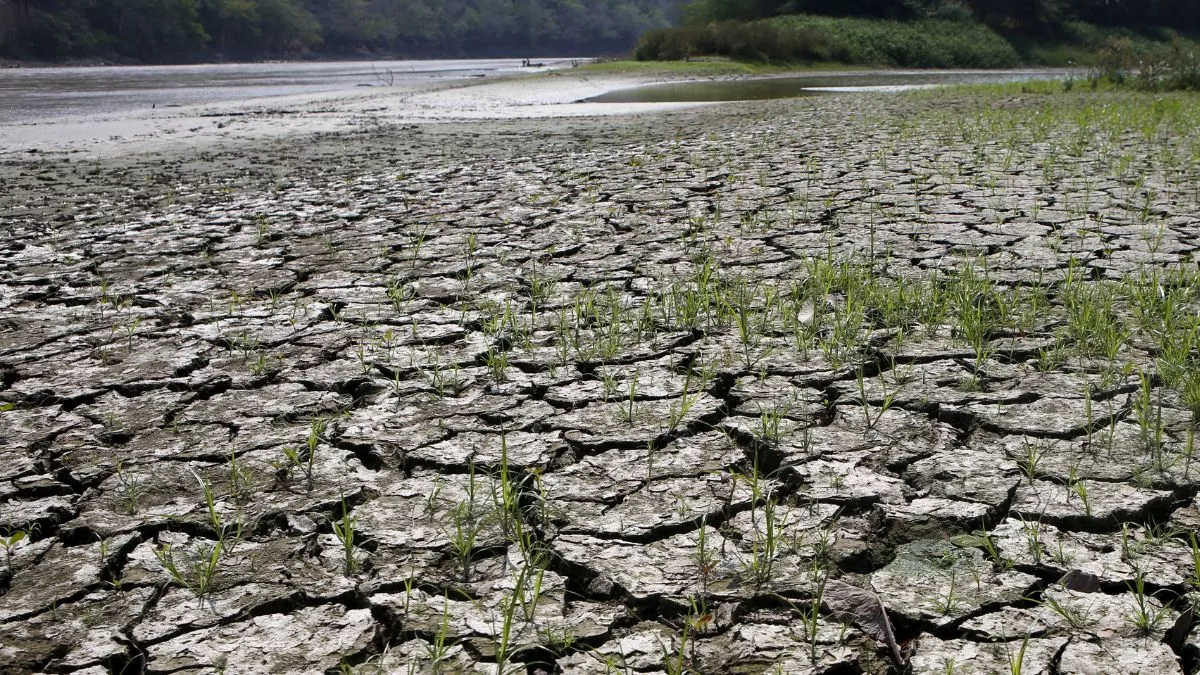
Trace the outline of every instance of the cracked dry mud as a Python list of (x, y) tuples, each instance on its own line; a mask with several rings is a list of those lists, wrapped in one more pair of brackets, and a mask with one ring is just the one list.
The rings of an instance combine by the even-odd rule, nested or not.
[(831, 96), (598, 122), (503, 123), (313, 139), (308, 148), (263, 145), (210, 158), (18, 163), (3, 168), (0, 328), (0, 672), (279, 672), (781, 673), (866, 672), (1181, 673), (1200, 663), (1192, 600), (1200, 562), (1193, 440), (1200, 395), (1196, 317), (1200, 203), (1194, 98), (1153, 100), (1126, 94)]

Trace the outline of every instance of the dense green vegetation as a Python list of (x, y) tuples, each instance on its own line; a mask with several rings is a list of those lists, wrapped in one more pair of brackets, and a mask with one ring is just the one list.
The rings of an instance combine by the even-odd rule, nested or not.
[(1183, 30), (1200, 30), (1200, 4), (1192, 0), (695, 0), (684, 10), (688, 23), (728, 20), (752, 20), (788, 14), (809, 14), (907, 20), (923, 19), (978, 20), (1003, 31), (1020, 31), (1053, 35), (1065, 22), (1078, 21), (1107, 26), (1124, 26), (1167, 25)]
[(1020, 59), (1012, 45), (984, 24), (938, 20), (910, 22), (883, 20), (791, 15), (749, 22), (724, 21), (653, 31), (647, 34), (637, 47), (636, 55), (640, 60), (679, 59), (701, 54), (713, 54), (754, 61), (775, 62), (832, 61), (851, 64), (880, 64), (910, 67), (1006, 67), (1016, 65)]
[(767, 62), (836, 61), (845, 63), (918, 67), (1009, 67), (1020, 62), (1053, 65), (1100, 65), (1107, 60), (1119, 59), (1122, 69), (1172, 60), (1183, 44), (1184, 52), (1196, 46), (1180, 37), (1200, 30), (1200, 3), (1181, 0), (789, 0), (695, 0), (684, 8), (685, 26), (647, 32), (636, 50), (638, 59), (678, 59), (700, 54), (714, 54)]
[(58, 60), (95, 57), (154, 62), (314, 53), (328, 55), (370, 52), (410, 56), (481, 56), (594, 55), (628, 50), (644, 31), (669, 25), (675, 0), (0, 0), (0, 56), (22, 59)]

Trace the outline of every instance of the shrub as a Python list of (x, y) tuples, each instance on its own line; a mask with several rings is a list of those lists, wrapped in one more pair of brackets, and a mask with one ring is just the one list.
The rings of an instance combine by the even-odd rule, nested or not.
[(746, 23), (727, 21), (702, 25), (652, 31), (643, 36), (634, 53), (637, 60), (678, 60), (700, 55), (721, 55), (743, 60), (767, 62), (793, 62), (830, 59), (830, 52), (827, 39), (818, 31), (807, 29), (791, 29), (777, 26), (765, 21)]
[(1167, 46), (1147, 47), (1136, 43), (1127, 37), (1117, 37), (1109, 39), (1098, 53), (1093, 82), (1129, 87), (1150, 91), (1162, 91), (1183, 90), (1200, 91), (1200, 44), (1176, 38)]
[(1153, 60), (1147, 61), (1139, 71), (1136, 80), (1137, 86), (1144, 89), (1155, 91), (1181, 90), (1200, 91), (1200, 46), (1194, 43), (1187, 43), (1177, 40), (1166, 53)]

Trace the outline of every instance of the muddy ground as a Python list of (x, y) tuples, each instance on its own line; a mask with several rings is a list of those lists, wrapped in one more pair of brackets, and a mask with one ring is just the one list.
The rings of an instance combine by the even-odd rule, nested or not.
[[(0, 284), (0, 637), (0, 672), (277, 672), (850, 673), (855, 672), (1174, 673), (1195, 668), (1200, 643), (1189, 598), (1197, 579), (1190, 378), (1199, 220), (1187, 131), (1118, 120), (1110, 134), (1073, 117), (1005, 130), (980, 115), (1038, 109), (1038, 96), (844, 95), (610, 118), (417, 125), (99, 160), (31, 156), (0, 167)], [(1179, 320), (1156, 323), (1147, 306)]]

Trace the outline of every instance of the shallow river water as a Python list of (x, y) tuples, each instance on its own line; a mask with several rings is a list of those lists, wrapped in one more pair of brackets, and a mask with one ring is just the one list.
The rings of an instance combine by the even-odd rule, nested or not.
[[(270, 63), (173, 66), (26, 68), (0, 70), (0, 123), (42, 122), (55, 118), (206, 104), (280, 96), (354, 90), (369, 87), (421, 84), (539, 70), (521, 67), (520, 58), (481, 60), (433, 60), (409, 61)], [(568, 65), (569, 61), (561, 59), (533, 59), (537, 63), (552, 66)]]
[[(760, 78), (691, 80), (662, 84), (663, 76), (597, 72), (571, 68), (572, 60), (535, 58), (536, 67), (524, 68), (520, 59), (290, 63), (136, 67), (44, 68), (0, 70), (0, 157), (58, 151), (99, 156), (302, 134), (347, 132), (380, 126), (473, 119), (530, 119), (609, 116), (695, 106), (713, 102), (796, 97), (836, 92), (896, 91), (949, 84), (1063, 78), (1071, 75), (1071, 70), (941, 71), (830, 71)], [(505, 76), (556, 70), (550, 77), (510, 77)]]
[(1068, 78), (1073, 71), (1058, 69), (1030, 69), (1021, 70), (968, 71), (964, 70), (932, 71), (878, 71), (814, 73), (801, 76), (770, 77), (734, 80), (691, 81), (643, 86), (615, 91), (587, 99), (590, 103), (651, 103), (740, 101), (803, 97), (838, 92), (901, 91), (957, 84), (975, 84)]

